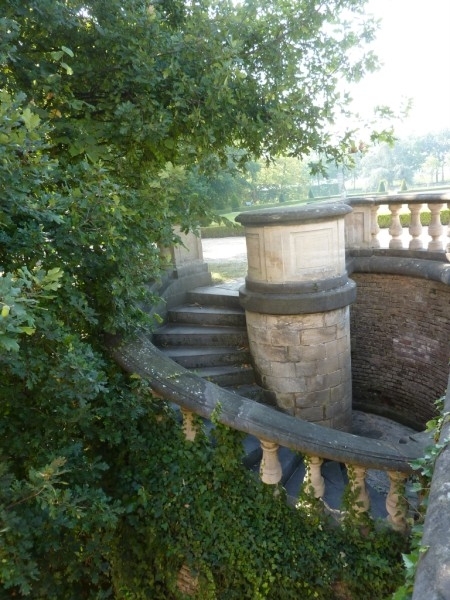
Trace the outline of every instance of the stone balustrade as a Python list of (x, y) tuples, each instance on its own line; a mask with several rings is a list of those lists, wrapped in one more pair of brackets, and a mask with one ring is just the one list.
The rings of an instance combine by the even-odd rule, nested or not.
[[(405, 499), (405, 485), (408, 475), (399, 471), (387, 471), (390, 483), (390, 488), (386, 498), (386, 510), (388, 514), (387, 520), (393, 529), (405, 533), (408, 529), (407, 519), (408, 505)], [(353, 504), (350, 508), (355, 515), (366, 513), (370, 510), (370, 500), (365, 483), (367, 470), (364, 465), (348, 463), (346, 465)], [(262, 482), (269, 485), (276, 485), (280, 483), (282, 478), (282, 468), (278, 454), (280, 446), (276, 443), (261, 439), (262, 458), (260, 466), (260, 477)], [(321, 466), (325, 460), (319, 456), (303, 455), (306, 468), (303, 484), (303, 489), (317, 499), (322, 499), (326, 492), (326, 482), (321, 472)], [(182, 408), (184, 434), (187, 441), (195, 441), (197, 431), (193, 426), (195, 413)]]
[[(450, 243), (450, 228), (442, 222), (441, 214), (443, 210), (450, 208), (450, 193), (422, 193), (418, 194), (403, 194), (363, 198), (346, 198), (345, 203), (354, 209), (346, 217), (345, 229), (347, 249), (378, 248), (421, 250), (432, 252), (445, 252)], [(378, 216), (387, 209), (391, 218), (391, 223), (388, 229), (380, 229), (378, 222)], [(420, 213), (426, 210), (431, 214), (429, 226), (421, 225)], [(409, 227), (403, 227), (400, 215), (405, 212), (410, 212)]]
[(401, 490), (401, 484), (412, 471), (411, 462), (421, 457), (430, 441), (429, 437), (422, 434), (413, 435), (396, 443), (360, 437), (343, 431), (335, 430), (302, 420), (250, 399), (238, 396), (203, 379), (181, 367), (163, 355), (145, 335), (125, 344), (116, 339), (111, 340), (111, 352), (117, 363), (127, 372), (140, 375), (148, 381), (156, 396), (179, 405), (182, 410), (183, 422), (182, 426), (187, 440), (194, 442), (199, 425), (195, 415), (208, 419), (215, 413), (217, 421), (234, 429), (253, 435), (260, 440), (263, 453), (260, 474), (261, 480), (268, 485), (277, 485), (281, 479), (281, 468), (278, 453), (280, 447), (286, 447), (303, 455), (307, 466), (305, 484), (317, 498), (322, 498), (326, 490), (326, 482), (321, 473), (321, 467), (324, 460), (333, 460), (346, 465), (354, 475), (350, 477), (356, 497), (354, 512), (365, 512), (370, 508), (365, 487), (366, 469), (384, 470), (388, 473), (391, 485), (386, 501), (386, 507), (391, 525), (398, 530), (406, 529), (406, 508)]

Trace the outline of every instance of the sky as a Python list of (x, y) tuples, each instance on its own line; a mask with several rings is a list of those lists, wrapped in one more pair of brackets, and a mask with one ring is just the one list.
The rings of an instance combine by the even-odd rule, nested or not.
[(412, 98), (413, 106), (406, 121), (395, 125), (396, 134), (400, 136), (418, 135), (450, 129), (450, 0), (369, 0), (366, 10), (381, 19), (381, 26), (373, 48), (383, 64), (382, 68), (376, 73), (368, 75), (351, 90), (355, 108), (362, 113), (367, 109), (379, 104), (390, 106), (394, 109), (398, 109), (405, 98)]

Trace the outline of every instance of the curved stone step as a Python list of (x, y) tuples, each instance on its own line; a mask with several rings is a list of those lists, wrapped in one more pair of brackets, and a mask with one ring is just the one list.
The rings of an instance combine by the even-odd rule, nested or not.
[(244, 327), (227, 327), (205, 326), (182, 324), (175, 324), (169, 323), (157, 329), (153, 333), (153, 337), (154, 343), (158, 346), (180, 346), (178, 345), (191, 346), (197, 345), (204, 346), (227, 346), (246, 347), (248, 343), (247, 333)]
[(247, 384), (252, 384), (254, 381), (254, 372), (252, 367), (235, 366), (210, 367), (196, 369), (196, 373), (197, 375), (222, 387), (237, 386)]
[(194, 304), (182, 305), (169, 310), (168, 313), (168, 318), (170, 322), (197, 324), (201, 326), (209, 325), (216, 326), (230, 326), (245, 327), (246, 324), (245, 313), (242, 308), (235, 308), (224, 306), (216, 306), (202, 305), (195, 303)]
[(187, 295), (187, 299), (189, 303), (196, 303), (204, 306), (208, 305), (219, 306), (225, 306), (231, 308), (235, 308), (242, 309), (239, 299), (239, 292), (234, 289), (230, 289), (218, 286), (208, 286), (206, 287), (200, 287), (190, 291)]
[(233, 346), (167, 346), (160, 349), (165, 355), (184, 367), (190, 369), (196, 369), (217, 366), (234, 365), (232, 366), (243, 365), (249, 365), (250, 361), (250, 355), (247, 347), (237, 348)]

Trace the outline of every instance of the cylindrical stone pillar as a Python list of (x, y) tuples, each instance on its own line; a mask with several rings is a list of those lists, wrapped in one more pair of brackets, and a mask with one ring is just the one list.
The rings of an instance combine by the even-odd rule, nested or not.
[(356, 295), (356, 286), (348, 277), (346, 272), (344, 218), (352, 209), (343, 203), (299, 206), (242, 213), (235, 219), (245, 226), (248, 261), (248, 271), (245, 284), (240, 291), (241, 304), (245, 307), (250, 348), (258, 382), (265, 391), (267, 399), (275, 402), (281, 409), (300, 418), (337, 429), (350, 430), (352, 405), (349, 308)]

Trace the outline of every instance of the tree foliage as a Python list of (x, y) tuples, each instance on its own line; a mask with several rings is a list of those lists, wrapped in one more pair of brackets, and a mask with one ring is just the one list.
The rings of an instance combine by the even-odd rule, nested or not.
[[(119, 543), (131, 530), (142, 541), (141, 520), (152, 517), (155, 537), (135, 545), (137, 572), (144, 578), (144, 564), (151, 572), (154, 597), (168, 598), (167, 572), (152, 544), (162, 544), (164, 533), (154, 523), (173, 520), (171, 497), (182, 498), (182, 478), (175, 476), (185, 448), (165, 405), (153, 399), (143, 381), (125, 378), (110, 359), (102, 341), (104, 333), (129, 332), (149, 324), (139, 308), (148, 280), (157, 278), (161, 267), (158, 247), (174, 244), (173, 225), (194, 229), (209, 211), (202, 180), (234, 150), (242, 163), (253, 157), (271, 158), (283, 150), (300, 157), (312, 148), (338, 160), (343, 150), (326, 136), (326, 126), (339, 108), (338, 79), (358, 77), (374, 64), (371, 56), (356, 51), (375, 31), (359, 0), (276, 2), (183, 2), (179, 0), (1, 0), (0, 31), (0, 363), (3, 377), (0, 389), (0, 582), (8, 594), (39, 599), (138, 598), (144, 594), (136, 582), (132, 596), (123, 591), (128, 558)], [(165, 489), (157, 482), (164, 469), (171, 469), (174, 489)], [(170, 523), (171, 539), (177, 540), (177, 521)], [(355, 16), (351, 29), (340, 15)], [(183, 537), (176, 552), (190, 550)], [(146, 514), (143, 498), (155, 509)]]
[(368, 149), (361, 157), (359, 162), (356, 166), (355, 173), (367, 180), (367, 189), (372, 190), (376, 189), (381, 179), (386, 179), (392, 187), (395, 181), (405, 180), (407, 184), (412, 185), (415, 180), (419, 180), (424, 172), (426, 183), (443, 183), (446, 178), (446, 168), (450, 161), (450, 131), (444, 130), (438, 133), (416, 136), (411, 136), (396, 140), (393, 145), (381, 144)]

